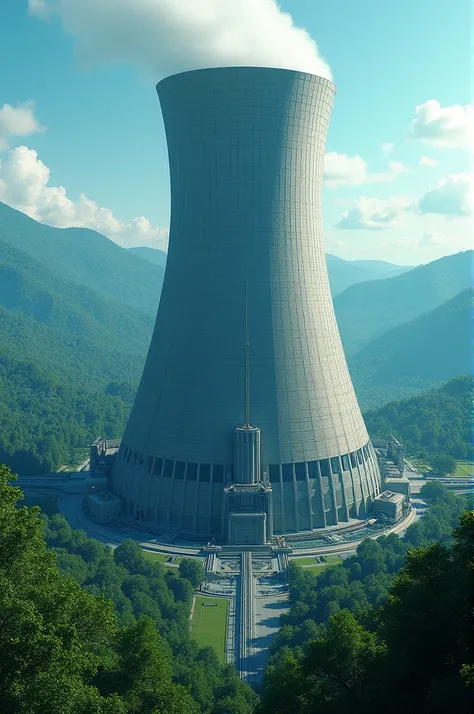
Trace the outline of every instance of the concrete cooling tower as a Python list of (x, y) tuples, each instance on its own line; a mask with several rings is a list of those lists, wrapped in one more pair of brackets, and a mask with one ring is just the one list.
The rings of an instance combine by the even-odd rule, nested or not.
[(210, 537), (236, 544), (267, 542), (272, 535), (322, 529), (367, 514), (382, 484), (379, 467), (358, 406), (346, 362), (333, 309), (324, 255), (321, 209), (322, 176), (327, 132), (336, 86), (321, 77), (290, 70), (254, 67), (232, 67), (190, 71), (168, 77), (157, 85), (167, 135), (171, 186), (171, 219), (168, 261), (155, 327), (138, 392), (111, 475), (111, 490), (121, 498), (123, 515), (158, 529), (169, 529), (201, 539)]

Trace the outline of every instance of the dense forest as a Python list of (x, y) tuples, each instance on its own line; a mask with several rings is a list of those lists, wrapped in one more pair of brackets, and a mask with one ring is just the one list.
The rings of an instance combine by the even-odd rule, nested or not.
[(0, 357), (0, 463), (4, 463), (24, 475), (49, 472), (58, 469), (61, 465), (69, 463), (72, 448), (88, 446), (97, 436), (120, 437), (123, 432), (133, 396), (132, 391), (125, 384), (111, 383), (102, 391), (86, 391), (64, 381), (45, 375), (32, 364)]
[(368, 431), (372, 438), (387, 438), (388, 434), (393, 434), (401, 440), (409, 454), (430, 461), (431, 455), (446, 454), (458, 459), (472, 458), (472, 422), (471, 418), (473, 383), (473, 378), (467, 375), (450, 380), (440, 388), (402, 401), (390, 403), (378, 409), (366, 412), (364, 416)]
[(470, 714), (474, 703), (473, 612), (474, 515), (470, 498), (455, 495), (438, 482), (427, 482), (421, 494), (430, 506), (427, 515), (408, 529), (405, 540), (393, 534), (362, 542), (355, 555), (317, 576), (293, 564), (290, 568), (290, 594), (292, 606), (275, 641), (261, 691), (261, 699), (239, 680), (234, 667), (220, 665), (212, 649), (198, 647), (189, 636), (189, 615), (196, 568), (168, 569), (145, 560), (138, 544), (128, 540), (114, 550), (70, 528), (62, 516), (45, 517), (37, 508), (17, 507), (21, 492), (8, 483), (11, 474), (6, 467), (0, 467), (0, 709), (7, 714), (260, 714), (380, 714), (446, 714)]
[(189, 620), (192, 597), (192, 584), (186, 576), (186, 569), (166, 569), (160, 564), (146, 561), (139, 546), (130, 540), (114, 550), (86, 536), (85, 532), (72, 530), (62, 516), (56, 515), (49, 519), (36, 508), (15, 508), (21, 492), (7, 483), (11, 472), (0, 466), (0, 709), (5, 714), (251, 714), (257, 702), (256, 694), (240, 681), (234, 667), (220, 665), (213, 649), (198, 647), (189, 635)]
[[(357, 554), (340, 565), (329, 568), (318, 576), (294, 564), (290, 566), (290, 594), (292, 606), (275, 641), (263, 684), (260, 714), (347, 714), (378, 714), (382, 711), (388, 714), (446, 714), (449, 710), (461, 714), (470, 714), (474, 703), (474, 642), (473, 638), (474, 572), (474, 516), (471, 499), (454, 495), (438, 483), (428, 482), (421, 493), (430, 506), (427, 515), (408, 529), (405, 539), (392, 535), (364, 541), (357, 549)], [(457, 529), (462, 511), (461, 527)]]

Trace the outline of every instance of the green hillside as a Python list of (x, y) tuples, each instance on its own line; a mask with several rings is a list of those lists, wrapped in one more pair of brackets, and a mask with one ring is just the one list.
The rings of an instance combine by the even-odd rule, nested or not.
[(469, 376), (461, 376), (451, 380), (440, 388), (405, 400), (390, 403), (378, 409), (365, 412), (364, 417), (371, 438), (385, 438), (392, 433), (404, 444), (409, 454), (425, 458), (436, 453), (448, 454), (457, 459), (472, 458), (472, 416), (473, 378)]
[(401, 398), (438, 386), (452, 377), (470, 372), (472, 361), (472, 330), (473, 288), (469, 288), (434, 310), (424, 314), (412, 321), (394, 328), (371, 342), (348, 361), (354, 384), (363, 408), (377, 406), (395, 398)]
[(103, 385), (112, 380), (138, 380), (151, 334), (153, 318), (134, 309), (105, 298), (89, 289), (69, 282), (60, 275), (49, 270), (24, 253), (0, 240), (0, 355), (30, 361), (49, 372), (62, 375), (86, 388), (90, 382)]
[(372, 260), (350, 261), (345, 260), (331, 254), (326, 254), (326, 261), (332, 296), (335, 297), (351, 286), (363, 282), (382, 279), (403, 273), (412, 269), (412, 266), (398, 266), (389, 262)]
[(335, 298), (334, 305), (343, 343), (347, 356), (353, 355), (364, 347), (372, 340), (396, 326), (410, 321), (426, 312), (434, 309), (451, 299), (461, 291), (470, 287), (472, 280), (472, 251), (468, 251), (448, 256), (395, 277), (353, 285)]
[[(9, 465), (14, 471), (24, 475), (53, 471), (68, 462), (72, 449), (79, 447), (85, 448), (99, 435), (106, 435), (111, 438), (121, 437), (131, 405), (119, 396), (101, 391), (93, 391), (71, 386), (66, 378), (48, 375), (32, 363), (0, 355), (0, 462)], [(112, 384), (108, 391), (116, 391)]]
[(372, 260), (358, 260), (350, 261), (353, 266), (364, 268), (370, 271), (372, 275), (372, 279), (380, 279), (390, 277), (401, 274), (413, 269), (415, 266), (401, 266), (386, 261), (376, 260)]
[(147, 246), (142, 246), (138, 247), (129, 248), (128, 252), (133, 254), (139, 257), (144, 260), (146, 260), (155, 265), (157, 265), (164, 269), (166, 264), (167, 256), (166, 252), (159, 249), (155, 249)]
[(82, 228), (59, 229), (44, 225), (0, 202), (0, 239), (12, 247), (20, 250), (32, 257), (57, 276), (61, 276), (64, 280), (90, 289), (107, 298), (155, 316), (163, 279), (163, 268), (143, 260), (95, 231)]

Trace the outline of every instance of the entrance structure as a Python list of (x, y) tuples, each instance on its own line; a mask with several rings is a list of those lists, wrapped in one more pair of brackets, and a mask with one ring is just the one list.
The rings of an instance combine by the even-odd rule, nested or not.
[(170, 76), (158, 84), (169, 152), (171, 191), (171, 221), (168, 260), (156, 323), (141, 382), (111, 476), (110, 489), (121, 498), (123, 515), (158, 528), (176, 529), (200, 538), (210, 536), (240, 544), (250, 541), (263, 542), (274, 534), (323, 529), (367, 514), (381, 489), (381, 477), (375, 452), (369, 440), (351, 382), (333, 310), (324, 255), (321, 213), (321, 189), (326, 140), (335, 87), (328, 79), (296, 71), (255, 67), (201, 69)]

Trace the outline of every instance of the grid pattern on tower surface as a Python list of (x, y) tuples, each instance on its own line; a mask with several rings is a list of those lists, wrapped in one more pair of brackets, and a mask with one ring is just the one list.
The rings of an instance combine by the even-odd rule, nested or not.
[[(135, 404), (124, 437), (124, 444), (138, 453), (172, 463), (233, 464), (233, 431), (245, 418), (245, 318), (247, 312), (250, 343), (250, 418), (261, 430), (262, 464), (307, 464), (356, 452), (367, 444), (368, 437), (351, 382), (336, 323), (325, 264), (321, 216), (321, 188), (326, 138), (335, 88), (328, 80), (304, 73), (257, 67), (237, 67), (193, 71), (167, 78), (158, 86), (169, 150), (171, 188), (170, 243), (166, 273), (155, 329)], [(377, 491), (379, 477), (366, 468), (360, 480), (337, 475), (335, 485), (324, 487), (323, 500), (342, 516), (356, 500), (362, 501)], [(292, 494), (281, 480), (281, 518), (286, 521), (311, 520), (308, 492), (295, 487)], [(142, 470), (117, 466), (112, 477), (125, 498), (136, 503)], [(187, 482), (208, 493), (207, 481)], [(301, 501), (300, 514), (291, 498)], [(195, 512), (195, 521), (205, 515)]]

